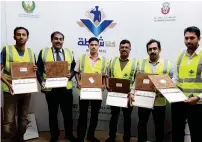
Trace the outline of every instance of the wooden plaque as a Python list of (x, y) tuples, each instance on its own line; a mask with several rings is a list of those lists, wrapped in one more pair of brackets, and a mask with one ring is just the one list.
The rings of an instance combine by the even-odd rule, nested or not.
[(124, 79), (113, 78), (109, 78), (109, 86), (112, 90), (112, 92), (125, 93), (127, 93), (127, 95), (130, 91), (130, 80)]
[(155, 88), (154, 90), (154, 85), (148, 76), (148, 75), (152, 75), (150, 74), (143, 73), (139, 73), (136, 75), (136, 79), (135, 82), (136, 80), (135, 85), (135, 90), (147, 91), (154, 92)]
[(83, 73), (81, 77), (81, 88), (101, 88), (102, 86), (102, 74), (98, 73)]
[(52, 62), (45, 62), (45, 69), (47, 76), (47, 78), (52, 78), (65, 77), (67, 76), (69, 72), (68, 69), (68, 62), (66, 61), (56, 61)]
[(36, 71), (34, 71), (34, 67), (33, 69), (34, 63), (32, 62), (12, 62), (11, 65), (11, 73), (12, 79), (21, 79), (32, 78), (36, 78)]

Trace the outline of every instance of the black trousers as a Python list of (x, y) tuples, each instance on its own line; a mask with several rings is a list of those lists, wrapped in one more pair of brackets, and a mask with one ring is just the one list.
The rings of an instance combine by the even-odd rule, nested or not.
[(79, 118), (77, 128), (77, 135), (79, 140), (83, 140), (85, 136), (87, 127), (87, 123), (88, 111), (89, 105), (91, 105), (91, 113), (90, 124), (88, 129), (88, 133), (87, 135), (91, 137), (94, 136), (94, 132), (97, 126), (98, 120), (98, 116), (101, 105), (102, 100), (79, 100), (79, 113), (80, 111)]
[(110, 137), (115, 139), (116, 138), (117, 126), (119, 116), (120, 112), (121, 108), (122, 109), (124, 117), (124, 133), (123, 140), (125, 141), (129, 141), (131, 136), (131, 116), (132, 110), (133, 108), (129, 105), (128, 104), (128, 108), (123, 108), (112, 106), (111, 107), (111, 115), (112, 115), (110, 120), (109, 129), (109, 135)]
[(48, 104), (49, 118), (49, 124), (51, 135), (53, 139), (58, 139), (60, 132), (60, 131), (58, 127), (58, 111), (59, 105), (62, 112), (63, 117), (64, 121), (65, 135), (67, 136), (72, 135), (73, 131), (73, 127), (72, 112), (73, 100), (72, 89), (67, 90), (66, 88), (55, 88), (50, 91), (45, 93), (47, 104)]
[(179, 102), (181, 103), (174, 103), (171, 105), (172, 117), (172, 142), (184, 142), (184, 132), (186, 120), (187, 118), (190, 131), (191, 138), (191, 142), (202, 142), (202, 104), (198, 104), (194, 105), (187, 104), (183, 102)]
[(155, 132), (156, 142), (163, 142), (164, 134), (164, 128), (165, 112), (166, 106), (154, 106), (154, 108), (153, 110), (145, 108), (140, 108), (139, 106), (138, 111), (139, 120), (138, 125), (138, 142), (146, 142), (147, 140), (147, 125), (148, 121), (151, 111), (152, 111), (154, 123), (155, 125)]

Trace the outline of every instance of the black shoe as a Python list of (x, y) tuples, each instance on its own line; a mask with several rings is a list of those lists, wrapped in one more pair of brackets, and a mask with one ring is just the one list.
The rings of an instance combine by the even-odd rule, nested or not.
[(87, 140), (91, 142), (100, 142), (100, 140), (99, 140), (94, 136), (87, 136)]
[(77, 141), (76, 137), (72, 134), (73, 135), (69, 135), (65, 136), (65, 139), (70, 141), (73, 142), (77, 142)]
[(51, 137), (50, 142), (59, 142), (58, 138), (52, 138)]
[(115, 138), (110, 137), (106, 140), (104, 141), (106, 142), (115, 142)]
[(123, 141), (126, 142), (130, 142), (130, 137), (126, 137), (125, 139), (123, 136)]
[(76, 141), (77, 142), (84, 142), (84, 139), (77, 138)]

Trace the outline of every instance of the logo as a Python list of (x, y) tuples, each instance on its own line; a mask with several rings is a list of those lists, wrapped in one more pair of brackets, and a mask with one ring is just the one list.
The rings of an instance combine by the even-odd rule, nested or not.
[(124, 75), (124, 78), (127, 78), (128, 76), (128, 74), (126, 72)]
[(23, 1), (22, 4), (22, 6), (26, 13), (33, 13), (34, 10), (36, 6), (34, 1)]
[(98, 36), (104, 31), (108, 29), (106, 28), (112, 28), (117, 24), (112, 22), (114, 21), (112, 20), (105, 20), (106, 16), (106, 15), (103, 11), (103, 9), (101, 9), (100, 11), (99, 6), (95, 6), (95, 8), (91, 8), (93, 9), (87, 11), (86, 14), (86, 15), (88, 19), (79, 19), (81, 20), (76, 23), (78, 23), (80, 27), (86, 27), (93, 35), (97, 37)]
[(169, 2), (165, 2), (162, 4), (161, 13), (166, 15), (167, 14), (170, 12), (170, 3)]
[(189, 73), (190, 76), (194, 74), (195, 72), (192, 70), (190, 70)]
[(160, 14), (162, 14), (154, 17), (154, 22), (172, 22), (176, 21), (176, 16), (174, 15), (172, 15), (169, 13), (171, 8), (170, 7), (170, 3), (168, 2), (166, 2), (162, 3), (162, 5), (160, 11), (161, 11)]

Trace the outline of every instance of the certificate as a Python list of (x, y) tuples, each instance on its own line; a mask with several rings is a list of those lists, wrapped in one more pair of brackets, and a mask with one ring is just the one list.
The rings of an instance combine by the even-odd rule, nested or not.
[(167, 99), (169, 103), (182, 102), (186, 100), (187, 99), (188, 99), (184, 94), (179, 88), (171, 88), (167, 89), (159, 89), (159, 90), (163, 96)]
[(170, 103), (181, 102), (185, 101), (187, 98), (179, 88), (177, 88), (177, 87), (170, 77), (167, 74), (163, 75), (152, 75), (148, 77), (151, 79), (155, 86), (158, 90)]
[(46, 79), (45, 88), (57, 88), (66, 87), (68, 82), (68, 78), (66, 77), (59, 77), (57, 78), (48, 78)]
[(153, 108), (156, 96), (156, 93), (154, 92), (145, 91), (141, 91), (137, 90), (136, 92), (135, 90), (135, 93), (133, 105), (136, 106), (146, 108), (152, 109)]
[(80, 100), (102, 100), (102, 89), (100, 88), (81, 88), (80, 93)]
[(110, 92), (108, 92), (106, 103), (106, 105), (114, 106), (119, 107), (123, 107), (127, 108), (128, 106), (128, 94), (124, 93)]
[(12, 85), (14, 93), (15, 94), (22, 94), (29, 93), (38, 92), (37, 79), (35, 78), (31, 79), (20, 79), (12, 80)]

